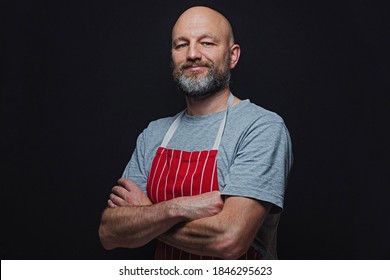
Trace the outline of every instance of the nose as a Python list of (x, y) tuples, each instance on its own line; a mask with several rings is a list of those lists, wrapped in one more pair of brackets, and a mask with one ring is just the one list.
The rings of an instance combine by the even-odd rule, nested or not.
[(187, 55), (187, 60), (193, 61), (196, 60), (200, 60), (202, 56), (202, 55), (197, 46), (195, 45), (197, 44), (190, 44), (188, 48), (187, 47), (187, 52), (186, 57)]

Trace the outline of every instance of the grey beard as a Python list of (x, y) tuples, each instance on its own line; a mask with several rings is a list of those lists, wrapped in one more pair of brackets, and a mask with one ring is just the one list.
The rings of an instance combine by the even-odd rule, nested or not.
[(218, 73), (211, 67), (210, 73), (204, 77), (199, 78), (197, 77), (193, 77), (189, 78), (181, 73), (175, 76), (176, 81), (179, 89), (186, 95), (190, 97), (201, 97), (210, 95), (215, 93), (228, 86), (230, 79), (231, 74), (229, 67), (222, 73)]

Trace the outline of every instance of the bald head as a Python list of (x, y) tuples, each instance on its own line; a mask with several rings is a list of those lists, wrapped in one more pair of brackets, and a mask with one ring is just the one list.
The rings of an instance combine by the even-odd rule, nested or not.
[(229, 46), (230, 45), (234, 44), (234, 37), (232, 29), (230, 24), (228, 20), (220, 13), (210, 8), (201, 6), (196, 6), (189, 9), (182, 13), (176, 22), (172, 30), (172, 41), (174, 41), (177, 37), (181, 36), (184, 32), (192, 33), (193, 36), (196, 32), (206, 32), (218, 37), (222, 40), (226, 40)]

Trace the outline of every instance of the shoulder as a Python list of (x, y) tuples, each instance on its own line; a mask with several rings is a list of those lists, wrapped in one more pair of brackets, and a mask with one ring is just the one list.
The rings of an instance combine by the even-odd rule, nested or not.
[(284, 126), (284, 122), (281, 116), (276, 113), (266, 109), (260, 106), (253, 103), (249, 99), (243, 100), (231, 109), (231, 114), (232, 118), (230, 120), (234, 121), (235, 125), (245, 126), (249, 126), (254, 125), (258, 126), (274, 124), (276, 125), (280, 125)]
[(150, 133), (163, 131), (167, 131), (173, 122), (180, 113), (178, 113), (172, 116), (166, 117), (165, 117), (151, 121), (148, 125), (144, 131), (146, 131)]
[(250, 102), (249, 100), (244, 100), (232, 108), (231, 114), (229, 113), (225, 134), (225, 138), (231, 143), (236, 143), (238, 150), (241, 147), (247, 147), (248, 144), (254, 145), (256, 149), (260, 146), (264, 148), (275, 149), (273, 148), (282, 146), (290, 150), (291, 142), (289, 132), (281, 116), (276, 113)]

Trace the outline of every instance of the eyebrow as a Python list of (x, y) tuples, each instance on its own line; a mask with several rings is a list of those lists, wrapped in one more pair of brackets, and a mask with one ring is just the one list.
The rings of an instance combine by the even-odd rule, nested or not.
[[(200, 36), (199, 38), (200, 40), (206, 38), (210, 38), (216, 41), (216, 42), (220, 42), (221, 40), (217, 38), (218, 37), (211, 33), (207, 33), (205, 34)], [(188, 38), (185, 36), (181, 36), (177, 37), (178, 38), (173, 39), (172, 43), (174, 44), (178, 42), (179, 41), (188, 41)]]
[(177, 43), (179, 41), (186, 41), (187, 40), (184, 36), (180, 36), (172, 40), (172, 43)]

